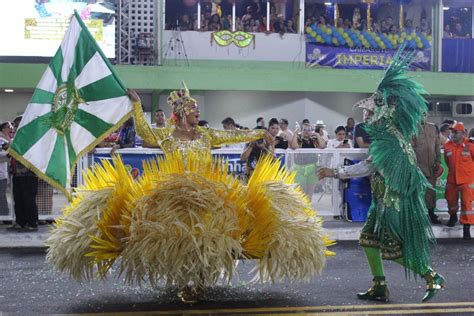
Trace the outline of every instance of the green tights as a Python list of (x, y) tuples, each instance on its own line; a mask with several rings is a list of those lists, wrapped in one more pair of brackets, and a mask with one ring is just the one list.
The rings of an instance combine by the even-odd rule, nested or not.
[[(384, 270), (380, 249), (371, 247), (363, 247), (364, 251), (366, 255), (371, 272), (374, 277), (385, 277)], [(403, 266), (404, 266), (403, 258), (402, 257), (394, 260), (393, 261)], [(420, 276), (423, 276), (432, 269), (428, 266), (426, 266), (425, 271), (424, 273), (420, 274)]]

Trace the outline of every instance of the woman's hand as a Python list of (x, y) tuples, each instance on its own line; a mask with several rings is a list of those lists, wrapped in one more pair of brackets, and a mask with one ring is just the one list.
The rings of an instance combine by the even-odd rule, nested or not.
[(138, 95), (136, 91), (131, 89), (127, 89), (127, 94), (133, 102), (139, 102), (141, 103), (140, 97)]

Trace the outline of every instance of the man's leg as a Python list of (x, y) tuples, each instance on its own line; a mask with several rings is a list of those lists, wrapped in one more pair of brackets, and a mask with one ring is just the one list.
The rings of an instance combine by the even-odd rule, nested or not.
[(472, 209), (473, 191), (470, 184), (465, 184), (460, 186), (461, 198), (461, 208), (460, 223), (464, 225), (463, 228), (463, 239), (467, 240), (471, 239), (470, 229), (470, 225), (474, 223), (474, 213)]
[(24, 184), (23, 188), (24, 192), (23, 200), (24, 198), (25, 218), (28, 226), (32, 228), (36, 228), (38, 223), (38, 210), (36, 202), (36, 198), (38, 186), (38, 178), (33, 176), (25, 176), (24, 179)]
[(405, 265), (403, 257), (398, 258), (393, 260), (393, 261), (413, 271), (420, 276), (425, 279), (426, 283), (426, 289), (425, 294), (422, 301), (425, 302), (433, 298), (437, 293), (440, 290), (444, 287), (445, 280), (444, 277), (436, 272), (428, 265), (423, 268), (422, 271), (415, 271), (408, 266)]
[(448, 203), (448, 213), (450, 214), (450, 218), (447, 224), (448, 227), (454, 227), (458, 220), (457, 216), (458, 206), (458, 188), (456, 184), (449, 183), (448, 182), (446, 186), (445, 197)]
[(425, 199), (426, 205), (428, 209), (428, 213), (430, 220), (432, 224), (441, 224), (441, 222), (435, 214), (434, 211), (436, 207), (436, 177), (433, 175), (429, 177), (427, 177), (427, 179), (431, 185), (432, 185), (433, 189), (427, 189), (425, 195)]
[(386, 282), (381, 254), (380, 249), (376, 248), (363, 246), (363, 249), (365, 253), (373, 278), (374, 285), (365, 292), (357, 293), (358, 299), (373, 300), (388, 302), (389, 298), (389, 291)]
[(357, 297), (360, 299), (382, 301), (387, 302), (389, 299), (389, 291), (386, 283), (380, 247), (380, 242), (377, 237), (375, 231), (377, 207), (376, 206), (378, 201), (374, 199), (368, 213), (368, 218), (362, 230), (359, 242), (363, 249), (367, 259), (373, 278), (374, 285), (365, 292), (357, 293)]
[(13, 189), (14, 207), (15, 211), (16, 223), (22, 227), (24, 227), (26, 223), (26, 221), (24, 209), (24, 204), (22, 182), (22, 177), (13, 177), (12, 180)]

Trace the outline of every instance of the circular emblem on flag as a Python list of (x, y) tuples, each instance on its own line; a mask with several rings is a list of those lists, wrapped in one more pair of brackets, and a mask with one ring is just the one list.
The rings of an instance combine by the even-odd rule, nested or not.
[(60, 134), (64, 135), (65, 131), (69, 128), (74, 119), (80, 99), (78, 91), (74, 88), (70, 90), (73, 92), (68, 95), (68, 89), (66, 84), (63, 84), (58, 87), (54, 97), (52, 106), (53, 116), (52, 125)]

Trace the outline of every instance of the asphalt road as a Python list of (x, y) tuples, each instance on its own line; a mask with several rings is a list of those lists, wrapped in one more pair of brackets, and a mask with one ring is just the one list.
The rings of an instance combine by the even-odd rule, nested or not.
[(330, 312), (333, 316), (342, 311), (346, 315), (355, 315), (346, 312), (370, 311), (384, 314), (388, 311), (414, 312), (418, 314), (435, 314), (441, 310), (455, 314), (474, 315), (474, 241), (470, 242), (452, 239), (439, 242), (433, 251), (433, 267), (447, 278), (447, 288), (441, 292), (428, 304), (420, 304), (424, 292), (425, 284), (424, 280), (406, 280), (403, 268), (392, 262), (386, 262), (386, 274), (391, 293), (390, 305), (372, 303), (358, 300), (355, 296), (356, 291), (366, 290), (371, 284), (371, 277), (361, 248), (354, 242), (341, 242), (332, 249), (337, 252), (337, 256), (329, 259), (328, 264), (322, 275), (305, 284), (279, 284), (271, 285), (251, 284), (247, 273), (254, 267), (252, 261), (240, 263), (238, 270), (241, 277), (228, 286), (220, 286), (209, 290), (208, 299), (201, 303), (190, 305), (182, 304), (176, 297), (176, 291), (162, 288), (154, 289), (148, 284), (140, 286), (129, 286), (113, 275), (106, 281), (95, 281), (83, 284), (78, 284), (64, 275), (58, 274), (45, 260), (44, 249), (0, 249), (0, 314), (17, 313), (21, 315), (40, 314), (108, 313), (133, 312), (136, 316), (146, 312), (153, 314), (190, 313), (209, 313), (214, 312), (223, 314), (258, 313), (319, 313)]

